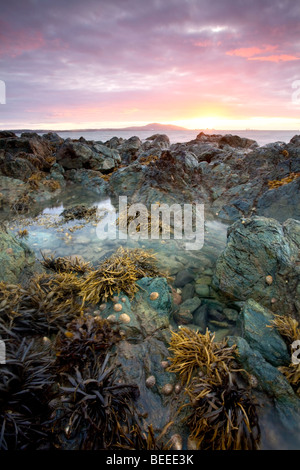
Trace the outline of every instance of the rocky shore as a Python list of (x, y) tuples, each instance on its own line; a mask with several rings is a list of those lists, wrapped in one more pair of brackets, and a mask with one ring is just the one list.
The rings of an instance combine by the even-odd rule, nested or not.
[[(113, 315), (113, 324), (121, 326), (123, 337), (113, 347), (112, 367), (119, 370), (118, 381), (138, 385), (139, 395), (135, 404), (144, 421), (144, 430), (152, 425), (157, 435), (171, 422), (166, 435), (176, 448), (197, 448), (197, 439), (192, 439), (186, 422), (177, 419), (178, 409), (188, 401), (184, 386), (177, 375), (167, 369), (171, 354), (169, 348), (173, 330), (187, 327), (204, 335), (206, 330), (216, 328), (216, 339), (238, 347), (236, 359), (245, 372), (242, 379), (257, 401), (262, 433), (262, 448), (299, 448), (300, 388), (294, 369), (293, 381), (285, 371), (291, 364), (291, 337), (287, 337), (273, 322), (277, 315), (287, 320), (292, 319), (295, 333), (300, 316), (300, 135), (295, 135), (289, 143), (277, 142), (261, 147), (253, 140), (231, 135), (207, 135), (202, 132), (191, 142), (171, 144), (167, 135), (157, 134), (143, 141), (134, 136), (127, 140), (116, 137), (106, 142), (64, 139), (54, 133), (44, 134), (24, 133), (19, 137), (8, 131), (1, 131), (0, 136), (0, 212), (2, 223), (0, 234), (0, 283), (25, 286), (34, 275), (48, 272), (37, 260), (30, 246), (10, 232), (4, 224), (14, 217), (38, 214), (44, 205), (58, 200), (65, 191), (78, 187), (89, 194), (111, 199), (114, 205), (120, 195), (127, 196), (129, 204), (142, 203), (149, 207), (154, 203), (202, 203), (215, 218), (228, 224), (227, 243), (221, 254), (204, 266), (195, 259), (194, 265), (171, 269), (172, 281), (167, 277), (142, 277), (137, 281), (138, 293), (134, 299), (122, 292), (117, 294), (122, 307), (117, 315), (113, 297), (101, 308), (101, 302), (88, 308), (88, 314), (110, 320)], [(67, 449), (80, 447), (83, 437), (76, 435), (60, 440), (60, 446)], [(0, 298), (0, 317), (4, 315), (6, 298)], [(152, 293), (157, 294), (157, 300), (150, 297)]]
[(130, 203), (137, 202), (148, 204), (161, 200), (165, 202), (200, 202), (209, 206), (221, 219), (231, 221), (254, 215), (270, 217), (282, 222), (289, 218), (299, 219), (299, 194), (300, 136), (295, 135), (289, 143), (277, 142), (260, 147), (253, 140), (231, 135), (206, 135), (201, 132), (192, 142), (171, 144), (167, 135), (156, 134), (142, 142), (137, 136), (126, 140), (116, 137), (106, 142), (64, 139), (53, 133), (42, 135), (31, 133), (23, 133), (19, 138), (7, 131), (1, 131), (0, 136), (0, 173), (1, 203), (2, 207), (14, 204), (24, 196), (29, 194), (33, 201), (47, 200), (62, 191), (68, 184), (77, 183), (94, 192), (112, 197), (120, 195), (128, 196)]

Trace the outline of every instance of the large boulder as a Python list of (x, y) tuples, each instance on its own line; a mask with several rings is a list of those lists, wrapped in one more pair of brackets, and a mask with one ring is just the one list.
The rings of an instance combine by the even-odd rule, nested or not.
[(96, 142), (93, 146), (85, 142), (75, 142), (67, 139), (59, 149), (56, 158), (58, 163), (65, 169), (91, 169), (96, 171), (105, 170), (112, 170), (121, 160), (120, 156), (117, 150), (113, 149), (110, 149), (104, 145)]
[(235, 135), (227, 134), (223, 136), (222, 136), (219, 141), (219, 147), (222, 148), (226, 146), (227, 145), (231, 147), (238, 148), (253, 148), (258, 147), (258, 145), (256, 141), (248, 138), (243, 138), (239, 136)]
[(36, 171), (36, 169), (33, 164), (29, 161), (25, 159), (16, 157), (15, 158), (8, 154), (4, 155), (6, 156), (0, 159), (0, 174), (11, 178), (18, 179), (25, 181)]
[(0, 139), (0, 150), (5, 150), (8, 154), (16, 155), (20, 152), (24, 152), (30, 154), (38, 155), (44, 158), (51, 157), (52, 155), (52, 148), (50, 142), (35, 133), (23, 133), (20, 137), (12, 136)]
[(244, 301), (251, 298), (266, 307), (281, 314), (290, 314), (300, 317), (300, 291), (299, 286), (300, 272), (299, 259), (300, 237), (300, 221), (290, 219), (282, 224), (275, 220), (263, 217), (253, 217), (237, 221), (229, 227), (227, 245), (217, 261), (213, 278), (213, 284), (215, 288), (233, 299)]
[(90, 166), (89, 162), (94, 156), (94, 152), (87, 144), (79, 142), (73, 142), (67, 139), (64, 144), (58, 150), (56, 158), (58, 163), (65, 169), (74, 169), (89, 168)]
[(108, 190), (108, 184), (102, 177), (101, 173), (97, 171), (85, 169), (81, 169), (77, 170), (74, 169), (65, 171), (65, 178), (69, 181), (71, 181), (76, 184), (83, 186), (85, 190), (95, 192), (101, 195), (106, 195)]
[(96, 156), (92, 159), (91, 164), (91, 169), (98, 170), (110, 170), (114, 168), (121, 162), (121, 158), (119, 152), (115, 149), (111, 149), (104, 145), (100, 143), (95, 142), (92, 149), (96, 151)]
[(300, 219), (300, 177), (288, 183), (281, 186), (276, 189), (271, 189), (263, 193), (263, 195), (258, 199), (257, 206), (257, 213), (260, 215), (275, 218), (279, 221), (282, 222), (290, 218)]
[(269, 432), (270, 424), (276, 431), (276, 451), (280, 447), (284, 449), (299, 448), (300, 414), (300, 400), (283, 374), (274, 366), (267, 361), (259, 351), (250, 346), (246, 340), (241, 337), (235, 336), (229, 338), (229, 345), (236, 344), (238, 353), (237, 357), (242, 366), (252, 377), (254, 376), (257, 382), (256, 389), (253, 390), (257, 398), (258, 403), (262, 405), (258, 407), (260, 424), (264, 429), (262, 436), (262, 444), (266, 449), (274, 447), (274, 434)]
[(156, 147), (156, 146), (161, 148), (165, 150), (169, 148), (170, 146), (170, 140), (168, 136), (164, 134), (156, 134), (146, 138), (146, 141), (150, 141), (153, 146)]

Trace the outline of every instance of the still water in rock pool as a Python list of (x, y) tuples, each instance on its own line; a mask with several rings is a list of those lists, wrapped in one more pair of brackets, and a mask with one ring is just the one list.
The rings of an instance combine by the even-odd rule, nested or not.
[[(227, 335), (236, 333), (235, 321), (239, 308), (238, 304), (231, 305), (219, 297), (212, 287), (213, 268), (217, 258), (226, 245), (227, 233), (227, 225), (213, 218), (215, 217), (204, 208), (204, 244), (200, 250), (187, 250), (185, 241), (172, 238), (155, 240), (150, 238), (137, 240), (128, 235), (126, 240), (120, 239), (118, 229), (115, 238), (99, 239), (99, 227), (105, 230), (113, 224), (118, 214), (110, 199), (95, 200), (95, 196), (87, 193), (82, 193), (82, 188), (77, 191), (72, 188), (72, 192), (66, 192), (60, 199), (45, 207), (36, 209), (34, 213), (14, 217), (8, 224), (10, 230), (17, 235), (20, 230), (25, 229), (29, 232), (25, 241), (35, 253), (37, 258), (41, 260), (43, 255), (68, 256), (79, 256), (94, 266), (98, 265), (100, 261), (109, 256), (121, 246), (128, 248), (142, 248), (155, 253), (159, 270), (170, 275), (175, 307), (178, 313), (174, 315), (177, 324), (186, 324), (204, 333), (207, 326), (210, 330), (216, 332), (216, 339), (221, 339)], [(79, 204), (84, 204), (88, 207), (97, 207), (97, 213), (96, 218), (67, 220), (62, 214), (65, 209), (73, 207)]]

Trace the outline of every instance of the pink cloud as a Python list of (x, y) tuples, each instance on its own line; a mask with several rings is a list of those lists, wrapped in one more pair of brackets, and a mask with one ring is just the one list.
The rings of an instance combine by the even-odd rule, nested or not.
[(205, 40), (203, 41), (196, 41), (198, 42), (194, 43), (194, 46), (199, 47), (208, 47), (212, 45), (212, 41)]
[(278, 54), (280, 55), (261, 56), (257, 57), (249, 57), (248, 60), (264, 61), (273, 62), (282, 62), (299, 60), (300, 58), (292, 55), (282, 54)]
[(242, 48), (231, 50), (226, 52), (226, 55), (236, 56), (240, 57), (247, 58), (247, 59), (260, 54), (263, 53), (270, 52), (275, 50), (279, 47), (278, 46), (268, 45), (262, 48), (260, 47), (250, 47)]
[(35, 50), (39, 49), (45, 45), (45, 41), (41, 32), (37, 31), (36, 32), (32, 31), (25, 30), (13, 31), (5, 25), (1, 24), (0, 39), (0, 56), (6, 56), (15, 57), (21, 55), (23, 52)]

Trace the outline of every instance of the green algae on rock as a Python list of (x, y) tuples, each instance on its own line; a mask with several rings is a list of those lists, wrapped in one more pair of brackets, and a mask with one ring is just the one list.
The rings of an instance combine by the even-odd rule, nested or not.
[(14, 283), (18, 282), (22, 274), (33, 272), (35, 268), (35, 256), (33, 252), (25, 243), (20, 240), (18, 240), (11, 234), (7, 233), (6, 229), (2, 226), (0, 229), (0, 281), (6, 281), (4, 282)]

